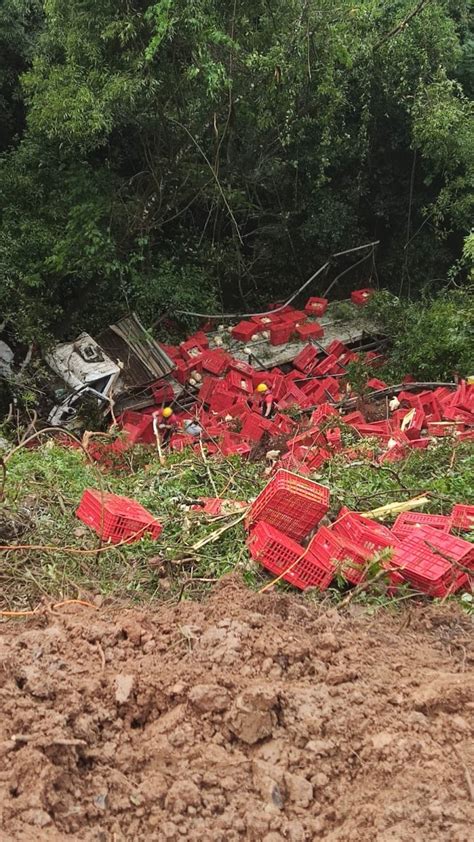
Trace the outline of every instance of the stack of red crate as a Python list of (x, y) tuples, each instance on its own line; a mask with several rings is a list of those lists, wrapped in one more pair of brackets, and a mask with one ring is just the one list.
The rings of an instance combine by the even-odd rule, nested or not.
[(309, 587), (317, 587), (322, 590), (328, 587), (333, 577), (333, 568), (327, 556), (321, 551), (316, 553), (304, 548), (285, 534), (267, 522), (262, 519), (252, 530), (247, 542), (251, 556), (272, 573), (297, 587), (303, 590)]
[(326, 527), (321, 527), (316, 534), (310, 541), (309, 548), (315, 552), (325, 552), (337, 568), (339, 573), (352, 584), (358, 584), (365, 579), (368, 566), (373, 555), (371, 551), (340, 533), (336, 533)]

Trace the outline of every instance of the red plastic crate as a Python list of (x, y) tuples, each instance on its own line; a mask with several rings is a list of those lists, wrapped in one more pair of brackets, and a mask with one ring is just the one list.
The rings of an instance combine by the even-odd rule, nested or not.
[(367, 381), (367, 387), (368, 387), (373, 390), (382, 390), (387, 388), (387, 384), (383, 381), (382, 381), (377, 378), (372, 378)]
[(200, 387), (198, 395), (198, 399), (201, 403), (208, 404), (211, 398), (215, 388), (218, 382), (219, 382), (217, 378), (210, 376), (205, 376)]
[(229, 367), (231, 358), (225, 351), (218, 349), (212, 349), (214, 350), (207, 351), (203, 354), (202, 363), (202, 368), (209, 373), (219, 376), (225, 374)]
[(441, 515), (435, 515), (416, 512), (404, 512), (398, 516), (392, 528), (393, 534), (398, 538), (403, 539), (413, 531), (421, 526), (429, 526), (436, 529), (440, 529), (442, 532), (449, 533), (452, 525), (451, 518)]
[(337, 408), (326, 402), (318, 406), (313, 412), (311, 416), (311, 423), (316, 426), (316, 425), (320, 424), (328, 418), (332, 416), (338, 416)]
[(319, 382), (326, 395), (326, 399), (328, 397), (328, 393), (335, 401), (339, 397), (340, 393), (340, 385), (339, 381), (332, 377), (327, 377), (323, 380)]
[(345, 415), (343, 418), (344, 422), (348, 425), (356, 426), (357, 425), (366, 423), (364, 418), (360, 411), (355, 411)]
[(320, 361), (314, 370), (314, 373), (321, 376), (328, 374), (340, 374), (344, 373), (341, 367), (338, 362), (335, 354), (330, 354)]
[(342, 436), (340, 428), (336, 427), (335, 428), (327, 429), (325, 431), (325, 436), (329, 447), (335, 450), (340, 450), (342, 446)]
[(282, 469), (278, 471), (252, 504), (247, 519), (247, 525), (253, 525), (259, 521), (264, 520), (282, 531), (290, 537), (296, 540), (301, 540), (318, 524), (329, 508), (329, 491), (326, 487)]
[(430, 443), (430, 438), (421, 438), (419, 439), (410, 439), (409, 444), (410, 448), (421, 449), (427, 449)]
[(322, 551), (326, 553), (342, 575), (352, 584), (358, 584), (365, 579), (365, 569), (373, 554), (372, 552), (343, 535), (334, 532), (325, 527), (321, 527), (310, 542), (309, 547), (313, 552)]
[(295, 423), (292, 419), (285, 415), (278, 413), (273, 417), (272, 422), (272, 426), (269, 432), (273, 435), (290, 434), (295, 427)]
[(269, 331), (273, 325), (277, 325), (281, 323), (281, 316), (276, 313), (270, 313), (265, 315), (255, 316), (250, 317), (250, 321), (257, 325), (258, 332)]
[(194, 369), (194, 363), (180, 359), (178, 359), (175, 364), (175, 368), (173, 374), (176, 379), (181, 385), (185, 385)]
[(458, 527), (456, 528), (467, 530), (474, 527), (474, 505), (461, 504), (457, 504), (453, 506), (451, 514), (453, 526)]
[(225, 413), (232, 407), (236, 400), (236, 396), (234, 393), (230, 392), (225, 383), (219, 382), (214, 389), (209, 400), (209, 406), (212, 412)]
[(251, 395), (253, 394), (253, 383), (252, 378), (247, 375), (233, 369), (231, 369), (226, 376), (226, 381), (230, 388), (244, 394)]
[(255, 322), (247, 321), (242, 321), (231, 329), (231, 333), (234, 338), (240, 341), (246, 342), (250, 340), (259, 330), (259, 326)]
[(194, 445), (196, 440), (193, 436), (188, 435), (180, 433), (174, 433), (170, 438), (169, 443), (169, 447), (172, 451), (177, 452), (183, 452), (186, 448)]
[(362, 306), (366, 304), (370, 297), (374, 294), (375, 290), (372, 288), (364, 288), (362, 289), (356, 290), (351, 293), (351, 301), (358, 306)]
[(195, 332), (192, 336), (190, 336), (188, 341), (194, 340), (196, 342), (200, 345), (203, 350), (207, 349), (209, 345), (209, 341), (208, 338), (203, 330)]
[(152, 395), (154, 400), (157, 405), (172, 402), (174, 399), (174, 392), (172, 387), (170, 384), (163, 381), (158, 381), (151, 386)]
[(324, 337), (324, 331), (322, 327), (317, 323), (306, 323), (301, 325), (296, 325), (296, 332), (301, 340), (306, 340), (310, 338), (318, 339)]
[(330, 528), (337, 534), (341, 534), (372, 552), (376, 552), (399, 545), (399, 539), (385, 526), (356, 512), (352, 512), (344, 507), (338, 513), (337, 519)]
[(300, 371), (308, 374), (316, 364), (318, 359), (318, 350), (311, 343), (305, 346), (293, 360), (293, 366)]
[(77, 517), (93, 529), (106, 541), (113, 543), (132, 542), (140, 539), (143, 535), (148, 534), (154, 539), (158, 538), (162, 530), (162, 526), (155, 517), (137, 502), (128, 498), (92, 489), (86, 489), (83, 494), (78, 508), (76, 512)]
[(276, 346), (285, 344), (289, 342), (293, 332), (294, 328), (293, 324), (284, 322), (272, 325), (270, 328), (270, 345)]
[(314, 297), (310, 297), (307, 302), (305, 306), (305, 311), (308, 315), (312, 315), (320, 317), (327, 311), (328, 306), (329, 302), (327, 298)]
[[(258, 443), (262, 437), (267, 428), (265, 423), (267, 419), (266, 419), (254, 412), (249, 412), (243, 418), (241, 433), (242, 437), (252, 442)], [(269, 429), (271, 429), (271, 423), (270, 421)]]
[(259, 562), (274, 575), (281, 576), (286, 581), (302, 590), (311, 587), (317, 587), (322, 590), (328, 587), (333, 577), (333, 567), (322, 551), (317, 554), (305, 549), (286, 535), (265, 521), (260, 521), (253, 529), (247, 541), (248, 548), (253, 559)]
[(393, 555), (392, 564), (397, 567), (400, 573), (416, 588), (432, 596), (437, 596), (446, 592), (446, 588), (453, 588), (459, 580), (459, 573), (450, 562), (435, 554), (429, 550), (422, 540), (414, 541), (408, 537), (395, 550)]
[(190, 361), (201, 360), (205, 348), (198, 343), (196, 339), (190, 339), (186, 341), (179, 344), (180, 349), (183, 356), (186, 361)]
[(317, 445), (324, 445), (326, 442), (323, 434), (318, 427), (312, 427), (298, 434), (287, 441), (287, 447), (290, 449), (303, 445), (310, 447)]
[(290, 324), (290, 323), (294, 325), (304, 323), (307, 319), (307, 315), (304, 311), (296, 310), (292, 310), (284, 313), (280, 313), (281, 318), (284, 323)]
[(306, 457), (305, 462), (311, 472), (318, 470), (323, 465), (331, 458), (331, 454), (323, 448), (317, 448), (319, 449), (309, 451)]
[(226, 432), (223, 437), (220, 447), (221, 452), (224, 456), (239, 455), (246, 458), (251, 452), (251, 446), (244, 440), (243, 436)]
[(463, 567), (474, 568), (474, 544), (453, 535), (444, 533), (437, 529), (427, 526), (421, 526), (404, 539), (404, 543), (411, 542), (421, 543), (427, 547), (430, 551), (435, 551), (445, 558), (462, 565)]
[(244, 375), (253, 379), (256, 374), (255, 370), (252, 366), (245, 362), (241, 360), (234, 359), (232, 358), (230, 362), (229, 367), (230, 371), (235, 371), (239, 372)]
[(326, 353), (329, 355), (333, 355), (338, 360), (343, 354), (351, 353), (345, 344), (341, 340), (334, 339), (326, 348)]
[(293, 472), (296, 474), (303, 476), (310, 476), (311, 470), (308, 464), (300, 459), (294, 452), (288, 452), (282, 456), (278, 462), (274, 467), (275, 471), (282, 469)]
[(436, 421), (434, 422), (428, 421), (427, 426), (427, 431), (429, 436), (440, 437), (445, 437), (454, 435), (458, 431), (463, 430), (464, 426), (461, 422), (442, 422)]

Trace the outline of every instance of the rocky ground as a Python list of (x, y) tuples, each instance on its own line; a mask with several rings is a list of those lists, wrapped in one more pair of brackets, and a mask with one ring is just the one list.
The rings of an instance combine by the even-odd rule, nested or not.
[(474, 692), (472, 622), (457, 607), (414, 605), (397, 613), (378, 612), (370, 617), (355, 605), (346, 615), (335, 609), (321, 610), (296, 595), (255, 595), (234, 577), (223, 579), (206, 603), (185, 602), (146, 610), (69, 606), (29, 621), (3, 624), (0, 639), (0, 826), (3, 839), (97, 842), (128, 840), (298, 842), (469, 842), (473, 827), (474, 727)]

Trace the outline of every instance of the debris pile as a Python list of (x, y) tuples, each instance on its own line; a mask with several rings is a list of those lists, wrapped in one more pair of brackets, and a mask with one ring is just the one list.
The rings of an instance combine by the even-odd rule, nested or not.
[[(348, 365), (357, 361), (376, 368), (384, 360), (379, 352), (354, 350), (337, 338), (323, 346), (319, 341), (324, 335), (324, 327), (312, 320), (327, 313), (328, 300), (311, 297), (302, 311), (288, 306), (238, 323), (227, 332), (223, 328), (213, 333), (209, 323), (178, 346), (162, 345), (162, 349), (175, 366), (172, 374), (153, 382), (149, 389), (148, 404), (141, 411), (125, 410), (118, 419), (123, 436), (115, 442), (97, 446), (94, 458), (105, 462), (134, 444), (155, 444), (157, 431), (171, 451), (180, 451), (187, 447), (212, 455), (248, 457), (265, 447), (276, 454), (271, 461), (274, 469), (285, 468), (308, 476), (338, 452), (350, 460), (359, 458), (357, 439), (370, 438), (374, 443), (373, 457), (381, 463), (402, 460), (411, 449), (426, 448), (439, 437), (454, 436), (459, 440), (473, 439), (474, 435), (474, 386), (465, 382), (428, 389), (413, 384), (409, 375), (404, 384), (392, 391), (386, 383), (375, 377), (369, 379), (364, 400), (352, 397)], [(264, 350), (276, 344), (287, 343), (295, 336), (306, 343), (283, 365), (265, 368), (261, 358), (256, 359), (252, 347), (242, 347), (241, 343), (265, 340)], [(351, 296), (360, 306), (370, 297), (371, 289), (355, 291)]]

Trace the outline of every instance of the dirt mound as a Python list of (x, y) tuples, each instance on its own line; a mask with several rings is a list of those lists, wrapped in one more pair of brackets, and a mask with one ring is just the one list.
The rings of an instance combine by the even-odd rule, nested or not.
[(71, 608), (21, 626), (5, 625), (0, 643), (0, 756), (1, 823), (3, 838), (18, 840), (154, 840), (301, 842), (324, 839), (330, 842), (468, 842), (474, 818), (469, 770), (474, 768), (472, 740), (474, 685), (470, 622), (455, 609), (418, 607), (407, 614), (341, 617), (335, 610), (320, 614), (299, 596), (253, 595), (233, 578), (223, 580), (206, 603), (188, 603), (147, 611), (95, 612)]

